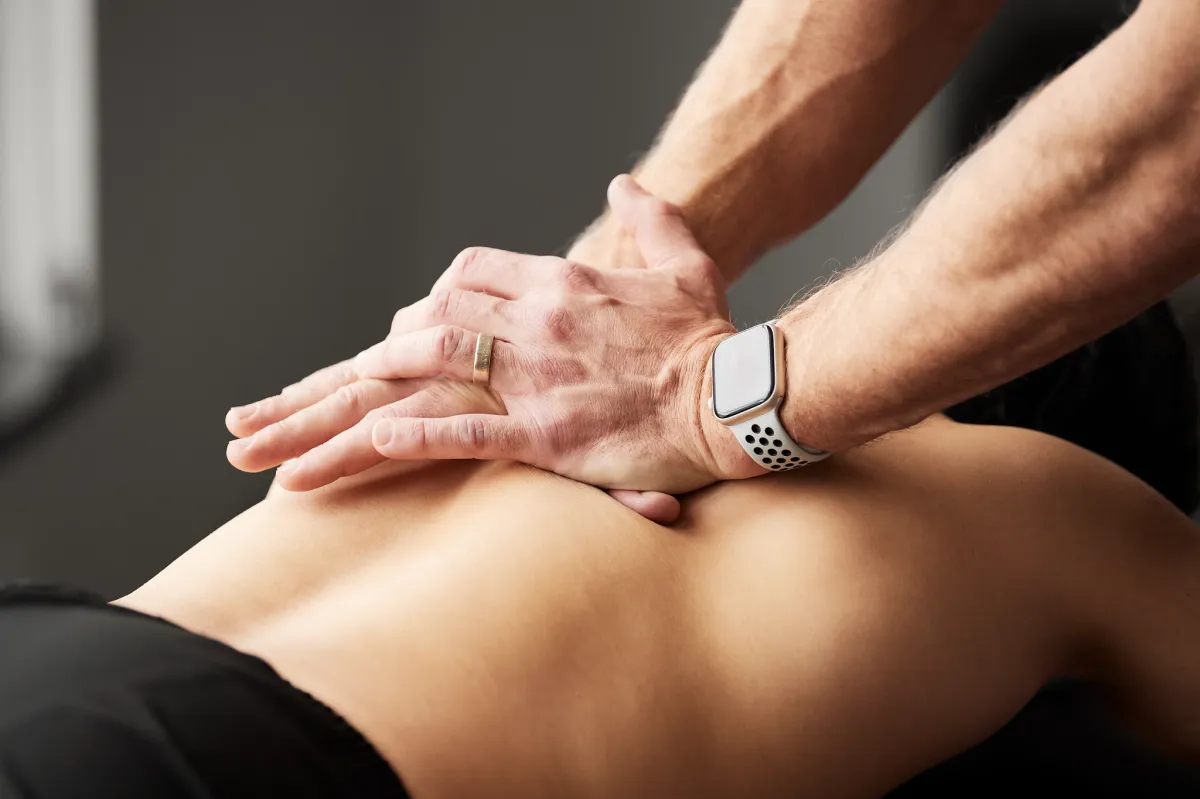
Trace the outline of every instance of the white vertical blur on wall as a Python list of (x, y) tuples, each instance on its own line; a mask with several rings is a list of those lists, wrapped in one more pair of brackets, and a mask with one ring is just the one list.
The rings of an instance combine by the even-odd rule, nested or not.
[(54, 392), (74, 359), (91, 347), (98, 335), (97, 281), (97, 224), (95, 208), (94, 0), (0, 0), (0, 429), (19, 421)]

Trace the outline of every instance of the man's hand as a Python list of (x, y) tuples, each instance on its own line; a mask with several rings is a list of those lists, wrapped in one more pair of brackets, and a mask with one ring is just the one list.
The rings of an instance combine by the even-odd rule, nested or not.
[(373, 439), (377, 451), (391, 458), (512, 458), (602, 487), (683, 492), (723, 478), (758, 473), (726, 431), (720, 430), (705, 407), (707, 362), (717, 343), (731, 332), (717, 268), (696, 245), (675, 208), (642, 191), (629, 177), (621, 177), (609, 189), (613, 211), (633, 236), (648, 267), (607, 272), (566, 260), (479, 249), (465, 251), (438, 282), (429, 298), (398, 313), (390, 337), (357, 357), (354, 370), (362, 378), (426, 378), (440, 376), (470, 381), (478, 332), (495, 334), (490, 386), (504, 402), (508, 416), (463, 415), (442, 419), (414, 418), (397, 414), (376, 423)]
[[(229, 459), (237, 467), (256, 471), (295, 457), (279, 471), (278, 483), (292, 491), (314, 488), (373, 465), (383, 458), (509, 458), (529, 462), (602, 487), (686, 491), (719, 479), (760, 473), (706, 409), (708, 358), (719, 340), (732, 332), (715, 266), (696, 246), (674, 208), (643, 192), (631, 179), (622, 178), (609, 189), (613, 210), (637, 243), (649, 268), (603, 272), (568, 261), (484, 250), (467, 250), (439, 281), (430, 297), (398, 313), (388, 339), (350, 361), (321, 371), (277, 397), (229, 412), (230, 431), (249, 438), (230, 444)], [(472, 412), (434, 407), (445, 380), (470, 381), (476, 332), (482, 330), (496, 335), (490, 393), (498, 409)], [(678, 507), (661, 495), (614, 490), (618, 500), (653, 519), (669, 521)], [(460, 381), (458, 389), (480, 392), (481, 388)]]

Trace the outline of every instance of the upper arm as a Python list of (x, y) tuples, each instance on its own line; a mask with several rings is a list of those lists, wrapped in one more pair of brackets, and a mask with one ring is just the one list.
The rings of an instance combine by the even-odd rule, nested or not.
[(1067, 453), (1073, 467), (1063, 479), (1055, 481), (1078, 509), (1055, 548), (1056, 578), (1062, 582), (1060, 595), (1078, 623), (1072, 672), (1101, 683), (1118, 703), (1125, 718), (1157, 744), (1191, 760), (1200, 757), (1200, 637), (1195, 634), (1200, 617), (1200, 529), (1152, 488), (1118, 467), (1086, 452)]
[(1123, 52), (1125, 63), (1113, 63), (1114, 69), (1154, 75), (1158, 80), (1147, 85), (1143, 89), (1150, 95), (1178, 91), (1186, 93), (1178, 100), (1194, 104), (1200, 90), (1200, 50), (1194, 45), (1200, 36), (1200, 3), (1171, 0), (1143, 0), (1124, 26), (1130, 33), (1130, 47)]

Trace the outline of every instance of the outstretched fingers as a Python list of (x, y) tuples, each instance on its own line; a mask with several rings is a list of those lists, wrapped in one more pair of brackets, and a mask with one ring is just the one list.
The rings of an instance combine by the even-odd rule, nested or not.
[(255, 472), (271, 468), (307, 452), (357, 424), (374, 409), (394, 403), (419, 391), (424, 385), (422, 381), (360, 380), (344, 385), (317, 402), (271, 424), (248, 437), (230, 442), (227, 448), (227, 458), (233, 466), (244, 471)]
[(457, 388), (452, 384), (437, 382), (420, 391), (391, 404), (371, 411), (353, 426), (282, 466), (277, 472), (276, 482), (283, 488), (293, 491), (307, 491), (329, 484), (343, 477), (354, 475), (387, 460), (386, 454), (376, 450), (371, 436), (378, 425), (388, 420), (418, 421), (425, 418), (440, 417), (465, 411), (476, 411), (483, 407), (494, 407), (500, 412), (504, 408), (498, 402), (486, 400), (473, 388)]
[(357, 379), (351, 359), (324, 368), (298, 382), (283, 389), (280, 394), (243, 406), (233, 408), (227, 413), (226, 424), (229, 431), (236, 436), (243, 437), (251, 435), (317, 402)]
[(276, 472), (276, 484), (290, 491), (308, 491), (330, 484), (341, 478), (362, 472), (386, 460), (383, 456), (376, 452), (371, 442), (371, 430), (380, 416), (377, 410), (369, 414), (353, 426), (296, 458), (282, 465)]

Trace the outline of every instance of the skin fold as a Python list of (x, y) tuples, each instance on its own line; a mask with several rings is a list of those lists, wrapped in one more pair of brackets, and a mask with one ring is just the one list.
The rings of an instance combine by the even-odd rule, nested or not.
[(1029, 430), (959, 425), (937, 416), (929, 422), (800, 472), (718, 485), (684, 498), (681, 521), (670, 529), (647, 521), (596, 489), (511, 462), (390, 463), (303, 495), (274, 488), (267, 498), (213, 533), (120, 603), (170, 620), (264, 658), (291, 682), (333, 707), (373, 742), (418, 799), (501, 796), (874, 796), (998, 730), (1049, 678), (1071, 674), (1101, 683), (1142, 728), (1181, 753), (1196, 754), (1200, 689), (1200, 541), (1192, 524), (1148, 487), (1105, 460)]

